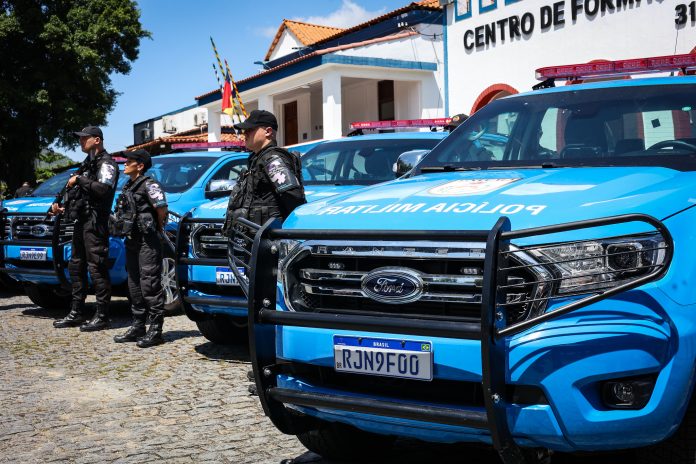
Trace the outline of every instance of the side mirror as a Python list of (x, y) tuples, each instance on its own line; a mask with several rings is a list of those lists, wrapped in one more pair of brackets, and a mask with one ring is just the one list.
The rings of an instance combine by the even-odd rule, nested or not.
[(221, 197), (229, 194), (237, 182), (234, 180), (222, 179), (210, 181), (206, 189), (205, 193), (205, 197), (209, 199)]
[(423, 158), (431, 150), (418, 149), (420, 150), (413, 150), (402, 153), (398, 158), (395, 164), (393, 169), (397, 178), (401, 177), (412, 170)]

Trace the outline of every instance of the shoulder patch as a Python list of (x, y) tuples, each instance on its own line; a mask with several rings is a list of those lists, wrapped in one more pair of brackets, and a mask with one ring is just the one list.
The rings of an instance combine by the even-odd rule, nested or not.
[(155, 207), (158, 207), (166, 205), (165, 195), (160, 185), (156, 181), (148, 180), (145, 184), (146, 191), (150, 199)]
[(112, 186), (115, 186), (116, 180), (116, 170), (115, 166), (110, 163), (105, 162), (101, 166), (98, 175), (97, 180), (98, 182)]
[(280, 156), (274, 154), (267, 157), (265, 164), (265, 169), (269, 179), (272, 183), (275, 190), (279, 193), (301, 186), (299, 182), (292, 170)]

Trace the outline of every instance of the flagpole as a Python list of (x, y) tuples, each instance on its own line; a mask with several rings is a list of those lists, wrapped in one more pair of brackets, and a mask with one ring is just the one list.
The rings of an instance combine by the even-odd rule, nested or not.
[(231, 83), (233, 87), (234, 96), (236, 96), (236, 100), (239, 104), (241, 111), (245, 118), (249, 117), (248, 116), (242, 101), (241, 95), (240, 95), (235, 81), (232, 76), (227, 60), (225, 60), (225, 64)]
[[(210, 37), (211, 43), (214, 53), (216, 59), (220, 70), (220, 73), (227, 76), (223, 67), (222, 61), (220, 57), (213, 39), (211, 35)], [(234, 125), (234, 115), (236, 114), (240, 122), (242, 122), (241, 115), (237, 111), (235, 107), (234, 102), (232, 102), (232, 110), (233, 114), (230, 116)], [(223, 93), (224, 93), (221, 88), (221, 97), (224, 98)], [(245, 116), (246, 118), (246, 113)]]

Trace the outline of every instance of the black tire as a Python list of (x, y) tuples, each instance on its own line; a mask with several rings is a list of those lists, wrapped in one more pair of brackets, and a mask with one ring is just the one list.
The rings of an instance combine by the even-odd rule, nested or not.
[(321, 421), (316, 429), (297, 435), (300, 442), (309, 450), (329, 460), (341, 462), (358, 462), (363, 461), (368, 457), (372, 459), (387, 455), (392, 449), (395, 437), (370, 433), (344, 424)]
[(212, 315), (212, 316), (196, 322), (199, 330), (206, 339), (213, 343), (221, 345), (238, 345), (245, 344), (248, 340), (248, 336), (246, 326), (246, 319), (239, 318), (223, 315)]
[(693, 394), (691, 400), (681, 424), (676, 432), (669, 438), (655, 445), (649, 447), (638, 449), (636, 453), (636, 463), (641, 464), (696, 464), (696, 402)]
[(22, 284), (8, 275), (0, 272), (0, 291), (3, 291), (11, 293), (22, 293)]
[(24, 285), (24, 290), (26, 294), (33, 303), (45, 309), (58, 309), (69, 310), (72, 298), (70, 293), (58, 287), (36, 284), (27, 284)]
[(165, 316), (171, 316), (179, 314), (183, 311), (183, 306), (181, 302), (177, 286), (175, 272), (175, 260), (172, 252), (165, 244), (162, 249), (163, 250), (162, 269), (162, 285), (165, 298), (165, 303), (164, 307), (165, 311)]

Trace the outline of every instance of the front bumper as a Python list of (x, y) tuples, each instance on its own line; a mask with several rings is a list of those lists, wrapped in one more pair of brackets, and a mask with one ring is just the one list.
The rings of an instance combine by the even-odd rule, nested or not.
[(211, 315), (223, 315), (246, 318), (248, 314), (248, 304), (246, 298), (237, 285), (225, 286), (218, 286), (216, 282), (216, 267), (227, 267), (229, 262), (225, 259), (194, 258), (190, 238), (193, 225), (197, 223), (202, 224), (223, 223), (223, 219), (194, 219), (188, 212), (179, 221), (176, 237), (176, 279), (178, 290), (186, 315), (192, 320), (196, 321)]
[[(688, 330), (677, 334), (665, 311), (671, 303), (649, 283), (663, 276), (670, 263), (673, 246), (669, 232), (658, 220), (641, 214), (616, 217), (513, 232), (509, 232), (509, 221), (502, 217), (491, 232), (375, 231), (319, 231), (274, 229), (279, 223), (257, 226), (250, 266), (249, 309), (251, 356), (263, 409), (282, 432), (295, 434), (310, 427), (287, 409), (299, 409), (307, 415), (349, 423), (376, 433), (404, 435), (434, 441), (492, 441), (505, 463), (525, 462), (519, 446), (544, 447), (563, 451), (613, 449), (641, 446), (666, 438), (680, 421), (691, 389), (693, 350), (676, 348), (679, 338), (693, 336)], [(386, 237), (395, 240), (486, 240), (481, 321), (474, 323), (380, 316), (289, 311), (277, 306), (276, 288), (270, 288), (278, 261), (274, 239), (295, 239), (372, 240)], [(664, 267), (603, 292), (558, 304), (540, 315), (511, 325), (506, 324), (504, 285), (498, 285), (507, 262), (502, 257), (512, 239), (641, 221), (659, 231), (669, 244)], [(436, 395), (408, 400), (400, 397), (398, 391), (382, 396), (336, 387), (329, 388), (306, 377), (306, 368), (333, 368), (333, 335), (341, 334), (371, 337), (433, 342), (435, 378), (480, 385), (480, 399), (466, 404), (439, 403)], [(654, 375), (657, 379), (649, 404), (640, 410), (610, 410), (601, 405), (600, 382), (640, 374)], [(509, 390), (530, 385), (542, 390), (545, 402), (519, 404)], [(679, 395), (669, 395), (667, 385)]]

